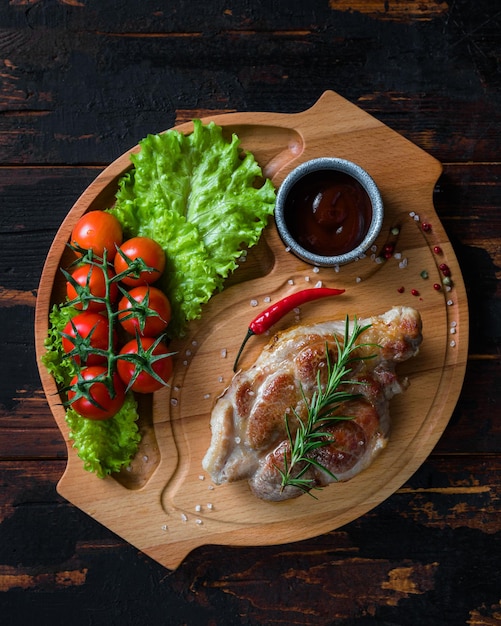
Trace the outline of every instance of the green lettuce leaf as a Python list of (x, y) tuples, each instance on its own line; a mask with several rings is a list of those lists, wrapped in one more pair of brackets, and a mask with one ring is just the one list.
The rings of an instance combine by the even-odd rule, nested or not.
[(224, 280), (238, 265), (237, 261), (242, 249), (256, 244), (275, 206), (275, 190), (270, 180), (266, 180), (260, 187), (255, 184), (262, 179), (262, 172), (252, 153), (242, 153), (239, 138), (234, 134), (229, 142), (223, 136), (222, 129), (213, 122), (205, 125), (199, 120), (194, 120), (194, 132), (186, 136), (174, 129), (158, 135), (149, 135), (140, 142), (141, 151), (131, 156), (134, 168), (122, 177), (116, 197), (116, 203), (111, 212), (117, 216), (128, 236), (149, 236), (161, 244), (167, 254), (167, 266), (162, 285), (171, 301), (173, 318), (169, 326), (169, 335), (174, 336), (182, 333), (185, 323), (200, 316), (202, 306), (216, 290), (222, 288)]
[(63, 386), (68, 386), (74, 376), (77, 372), (77, 368), (73, 359), (68, 359), (62, 347), (61, 334), (69, 320), (75, 316), (79, 311), (72, 307), (54, 305), (49, 315), (49, 329), (44, 344), (46, 351), (41, 358), (42, 362), (53, 377), (58, 385)]
[(70, 438), (84, 464), (84, 469), (95, 474), (101, 478), (118, 471), (129, 464), (137, 451), (141, 438), (137, 424), (138, 415), (137, 410), (137, 404), (132, 393), (129, 391), (123, 406), (115, 416), (107, 420), (92, 420), (83, 418), (70, 407), (66, 414), (66, 421), (70, 429)]

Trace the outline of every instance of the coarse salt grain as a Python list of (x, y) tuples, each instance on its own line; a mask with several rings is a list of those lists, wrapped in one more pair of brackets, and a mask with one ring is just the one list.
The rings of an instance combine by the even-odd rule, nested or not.
[(201, 512), (202, 507), (200, 506), (202, 505), (198, 504), (195, 507), (195, 511), (197, 512)]
[(182, 513), (181, 514), (181, 519), (183, 522), (187, 522), (188, 520), (188, 518), (186, 514)]
[(456, 346), (456, 342), (453, 340), (451, 340), (450, 345), (451, 347), (455, 347)]
[(414, 218), (415, 214), (416, 215), (414, 211), (411, 211), (409, 214), (410, 217)]
[(252, 299), (250, 302), (250, 306), (255, 307), (258, 305), (258, 301), (256, 299)]
[(219, 376), (218, 378), (218, 382), (221, 383), (224, 381), (224, 377), (223, 376)]
[(400, 260), (402, 257), (402, 253), (398, 252), (395, 252), (397, 253), (393, 253), (395, 254), (393, 255), (396, 260)]
[(263, 300), (266, 303), (270, 303), (271, 301), (271, 297), (269, 296), (265, 296)]
[(308, 282), (310, 281), (310, 277), (309, 276), (305, 276), (304, 279), (307, 283)]
[(207, 393), (203, 395), (204, 399), (209, 399), (210, 397), (210, 393)]
[(312, 271), (315, 273), (319, 273), (320, 270), (319, 267), (315, 266)]
[(360, 283), (362, 280), (362, 278), (358, 276), (357, 275), (356, 280), (355, 278), (356, 283)]
[(178, 399), (176, 398), (171, 398), (170, 402), (172, 407), (174, 407), (178, 405)]
[(203, 481), (205, 480), (205, 476), (203, 475), (199, 475), (199, 480)]
[(167, 531), (168, 529), (168, 528), (167, 524), (163, 524), (161, 528), (162, 528), (163, 531)]
[(241, 439), (238, 435), (234, 440), (237, 445), (241, 443)]
[(214, 507), (212, 503), (207, 503), (207, 505), (206, 505), (208, 510), (213, 510)]
[(419, 215), (417, 213), (416, 216), (415, 214), (413, 218), (416, 222), (420, 221)]
[(408, 260), (407, 258), (403, 258), (399, 263), (399, 268), (402, 269), (406, 268), (408, 265)]
[(213, 485), (209, 485), (208, 488), (209, 491), (213, 491), (214, 490), (214, 486)]
[(288, 247), (285, 247), (285, 250), (286, 252), (290, 252), (291, 249), (290, 246), (286, 246)]
[(449, 306), (452, 306), (453, 304), (453, 300), (448, 300), (446, 304)]
[(227, 356), (227, 349), (225, 348), (224, 347), (221, 351), (221, 356), (224, 360)]
[(196, 518), (196, 524), (198, 525), (202, 525), (203, 523), (203, 521), (202, 520), (198, 518), (197, 520)]
[(377, 256), (375, 259), (375, 263), (378, 264), (384, 263), (383, 262), (383, 260), (381, 256)]
[(321, 288), (322, 286), (322, 281), (318, 281), (315, 285), (315, 288)]
[(450, 325), (455, 328), (457, 326), (457, 322), (456, 321), (452, 321)]
[(372, 245), (370, 249), (372, 252), (376, 252), (377, 250), (377, 245), (373, 244), (375, 245)]
[(334, 271), (337, 273), (339, 273), (340, 269), (340, 266), (339, 265), (335, 265), (334, 267)]
[(450, 329), (450, 334), (456, 334), (456, 328), (452, 327)]
[(288, 279), (288, 281), (287, 281), (289, 285), (294, 285), (294, 280), (292, 279)]

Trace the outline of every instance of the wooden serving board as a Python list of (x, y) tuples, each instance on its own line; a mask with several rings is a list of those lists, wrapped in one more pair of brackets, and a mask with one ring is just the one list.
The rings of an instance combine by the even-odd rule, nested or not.
[[(432, 204), (432, 192), (442, 169), (439, 162), (371, 116), (333, 92), (326, 92), (311, 109), (297, 114), (253, 113), (232, 113), (211, 118), (229, 134), (236, 131), (244, 148), (252, 151), (266, 174), (278, 187), (286, 174), (301, 162), (318, 156), (336, 156), (354, 161), (367, 170), (380, 188), (385, 207), (384, 226), (376, 244), (381, 251), (394, 225), (400, 228), (395, 250), (402, 256), (378, 264), (371, 256), (338, 269), (313, 268), (285, 251), (272, 219), (258, 245), (249, 252), (246, 259), (227, 282), (225, 290), (213, 297), (205, 308), (202, 319), (191, 325), (187, 337), (171, 346), (178, 352), (171, 387), (141, 401), (142, 446), (131, 467), (114, 477), (101, 480), (86, 472), (68, 438), (68, 430), (54, 381), (41, 366), (40, 373), (49, 404), (68, 445), (68, 466), (58, 485), (58, 493), (167, 568), (175, 568), (192, 549), (205, 544), (264, 545), (300, 540), (337, 528), (372, 509), (399, 488), (426, 459), (448, 423), (462, 385), (467, 358), (468, 326), (467, 300), (457, 260)], [(299, 313), (301, 323), (383, 313), (394, 305), (413, 305), (422, 315), (424, 340), (419, 355), (402, 366), (398, 373), (409, 376), (410, 388), (391, 402), (392, 426), (389, 445), (368, 469), (347, 483), (334, 484), (318, 493), (318, 501), (306, 496), (283, 503), (264, 503), (251, 495), (246, 482), (214, 487), (200, 465), (210, 441), (209, 423), (212, 405), (231, 379), (234, 357), (252, 318), (265, 307), (292, 292), (318, 283), (347, 290), (343, 296), (304, 305)], [(36, 312), (36, 343), (38, 360), (43, 353), (51, 304), (61, 299), (62, 285), (58, 268), (65, 263), (65, 244), (77, 220), (88, 210), (107, 208), (112, 204), (119, 177), (130, 167), (130, 151), (108, 166), (78, 199), (60, 228), (49, 253), (41, 279)], [(259, 336), (250, 340), (239, 364), (249, 367), (269, 337)], [(434, 290), (433, 283), (441, 283), (440, 262), (449, 265), (454, 285), (450, 292)], [(292, 312), (276, 328), (297, 322)], [(431, 223), (431, 232), (424, 232), (420, 222)], [(184, 124), (177, 129), (189, 133), (192, 124)], [(443, 250), (438, 256), (432, 249), (437, 245)], [(424, 269), (430, 274), (427, 280), (420, 276)], [(399, 267), (405, 258), (408, 266)]]

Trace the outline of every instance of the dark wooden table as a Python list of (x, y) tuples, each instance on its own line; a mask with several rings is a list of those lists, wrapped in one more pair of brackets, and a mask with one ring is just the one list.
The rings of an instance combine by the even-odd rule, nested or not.
[[(500, 430), (501, 248), (501, 10), (494, 0), (380, 0), (303, 0), (246, 2), (59, 0), (11, 0), (0, 5), (0, 332), (2, 353), (0, 383), (0, 623), (5, 624), (289, 624), (488, 625), (501, 623), (500, 544), (501, 434)], [(469, 357), (463, 391), (444, 435), (426, 462), (399, 491), (366, 515), (337, 530), (297, 544), (254, 548), (203, 547), (190, 554), (175, 573), (163, 568), (57, 495), (55, 488), (66, 464), (66, 447), (42, 393), (33, 346), (34, 311), (40, 273), (52, 239), (73, 202), (104, 167), (147, 134), (205, 114), (232, 111), (298, 112), (311, 106), (327, 88), (336, 91), (439, 159), (445, 167), (433, 200), (454, 247), (467, 285), (471, 320)]]

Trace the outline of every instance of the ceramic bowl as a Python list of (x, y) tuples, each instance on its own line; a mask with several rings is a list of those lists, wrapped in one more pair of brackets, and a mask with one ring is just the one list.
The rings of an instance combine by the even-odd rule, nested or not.
[[(331, 267), (342, 265), (362, 257), (375, 241), (382, 227), (384, 212), (383, 203), (379, 190), (371, 176), (361, 167), (355, 163), (344, 159), (331, 157), (321, 157), (303, 163), (289, 173), (278, 190), (275, 211), (275, 221), (280, 236), (287, 248), (303, 261), (316, 266)], [(310, 240), (306, 241), (307, 230), (302, 219), (311, 219), (321, 198), (327, 198), (329, 211), (335, 204), (336, 199), (346, 193), (343, 203), (343, 219), (357, 219), (357, 237), (345, 238), (343, 245), (337, 246), (336, 242), (342, 234), (344, 221), (335, 222), (334, 228), (329, 219), (319, 219), (314, 225), (323, 240), (327, 242), (328, 252), (318, 250)], [(325, 190), (325, 180), (338, 180), (342, 181), (331, 185), (331, 192)], [(357, 197), (351, 204), (349, 199)], [(351, 232), (347, 225), (345, 232)], [(299, 220), (294, 226), (293, 219)], [(308, 192), (303, 190), (308, 186)], [(309, 199), (305, 203), (306, 195)], [(302, 213), (308, 214), (307, 218)]]

